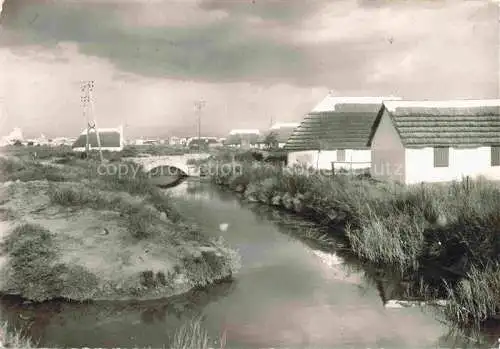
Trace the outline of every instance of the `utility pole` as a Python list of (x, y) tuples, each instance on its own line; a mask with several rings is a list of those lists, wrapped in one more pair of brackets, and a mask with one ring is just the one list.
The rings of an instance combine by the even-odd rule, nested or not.
[(205, 105), (206, 103), (207, 102), (202, 99), (195, 102), (195, 108), (197, 113), (198, 119), (198, 147), (201, 148), (201, 115), (202, 109)]
[[(90, 148), (89, 137), (92, 129), (96, 135), (97, 143), (101, 162), (103, 162), (103, 158), (101, 146), (100, 137), (97, 126), (95, 118), (93, 101), (92, 94), (94, 89), (95, 83), (92, 79), (89, 81), (83, 81), (81, 87), (82, 96), (81, 98), (83, 105), (83, 116), (85, 120), (86, 124), (86, 145), (85, 150), (88, 157)], [(89, 108), (91, 116), (89, 118), (89, 112)]]

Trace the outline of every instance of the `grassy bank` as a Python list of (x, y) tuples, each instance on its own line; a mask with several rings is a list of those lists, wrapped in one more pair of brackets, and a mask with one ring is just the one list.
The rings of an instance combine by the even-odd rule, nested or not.
[[(175, 209), (171, 198), (149, 183), (147, 176), (132, 163), (120, 162), (121, 172), (108, 171), (97, 163), (71, 158), (63, 164), (50, 164), (10, 157), (0, 159), (0, 221), (1, 252), (0, 257), (0, 291), (7, 294), (15, 294), (38, 302), (61, 297), (74, 300), (101, 299), (146, 299), (164, 297), (184, 292), (194, 287), (204, 286), (230, 277), (239, 268), (239, 256), (220, 239), (210, 239), (200, 232), (197, 227), (189, 225)], [(103, 166), (117, 166), (114, 162)]]
[[(0, 154), (14, 156), (26, 160), (33, 159), (33, 156), (40, 160), (44, 160), (58, 158), (78, 158), (80, 154), (73, 152), (71, 146), (50, 146), (46, 145), (38, 146), (17, 146), (12, 145), (8, 146), (0, 147)], [(178, 145), (127, 145), (119, 152), (103, 150), (103, 158), (113, 161), (117, 161), (129, 157), (135, 157), (146, 154), (153, 156), (167, 156), (182, 155), (188, 153), (196, 153), (200, 151), (190, 149), (186, 147)], [(95, 149), (91, 151), (91, 156), (96, 159), (99, 157), (99, 152)], [(218, 148), (210, 148), (206, 150), (214, 153), (219, 152)]]
[(406, 186), (393, 183), (378, 182), (365, 177), (337, 176), (333, 178), (300, 168), (285, 169), (256, 162), (235, 163), (212, 162), (210, 172), (213, 182), (240, 193), (248, 200), (277, 206), (314, 219), (322, 224), (342, 229), (350, 249), (361, 259), (376, 266), (397, 270), (410, 284), (421, 285), (407, 292), (411, 295), (421, 297), (448, 297), (451, 301), (446, 310), (446, 317), (463, 326), (480, 326), (484, 320), (498, 315), (500, 303), (500, 269), (498, 265), (500, 257), (500, 237), (498, 233), (500, 221), (500, 190), (496, 183), (480, 180), (446, 184)]

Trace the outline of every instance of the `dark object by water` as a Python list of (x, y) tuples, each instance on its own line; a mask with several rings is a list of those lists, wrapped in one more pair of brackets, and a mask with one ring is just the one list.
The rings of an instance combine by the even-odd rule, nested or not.
[(149, 270), (141, 272), (140, 280), (141, 285), (149, 288), (155, 286), (154, 278), (154, 274), (153, 271)]
[(80, 156), (81, 160), (82, 158), (83, 160), (88, 158), (88, 156), (86, 152), (82, 152)]
[(161, 188), (168, 188), (177, 186), (179, 184), (184, 181), (187, 177), (188, 176), (184, 176), (180, 175), (181, 176), (165, 176), (151, 177), (150, 180), (151, 183)]

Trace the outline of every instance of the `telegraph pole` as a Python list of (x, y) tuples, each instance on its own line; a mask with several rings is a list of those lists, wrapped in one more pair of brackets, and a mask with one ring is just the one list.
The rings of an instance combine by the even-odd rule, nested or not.
[(201, 148), (201, 115), (202, 109), (205, 105), (206, 103), (207, 102), (203, 100), (199, 100), (195, 102), (195, 108), (197, 113), (198, 119), (198, 147)]
[[(82, 96), (81, 98), (83, 105), (83, 116), (85, 120), (86, 124), (86, 145), (85, 150), (88, 157), (90, 148), (89, 137), (91, 129), (96, 135), (97, 142), (101, 163), (103, 160), (103, 158), (101, 146), (100, 137), (97, 126), (94, 113), (94, 107), (92, 95), (94, 89), (95, 83), (92, 79), (89, 81), (83, 81), (81, 87)], [(90, 109), (91, 119), (89, 116), (89, 109)]]

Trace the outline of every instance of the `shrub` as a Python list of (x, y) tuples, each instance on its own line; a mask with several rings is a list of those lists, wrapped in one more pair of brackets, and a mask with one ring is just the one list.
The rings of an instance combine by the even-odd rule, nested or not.
[(7, 282), (10, 285), (15, 289), (20, 290), (21, 296), (37, 301), (42, 301), (59, 296), (62, 286), (59, 277), (59, 271), (60, 267), (56, 265), (57, 259), (57, 252), (53, 243), (51, 233), (47, 230), (39, 225), (27, 224), (22, 224), (14, 229), (6, 238), (2, 247), (4, 253), (9, 253), (9, 261), (12, 272)]

